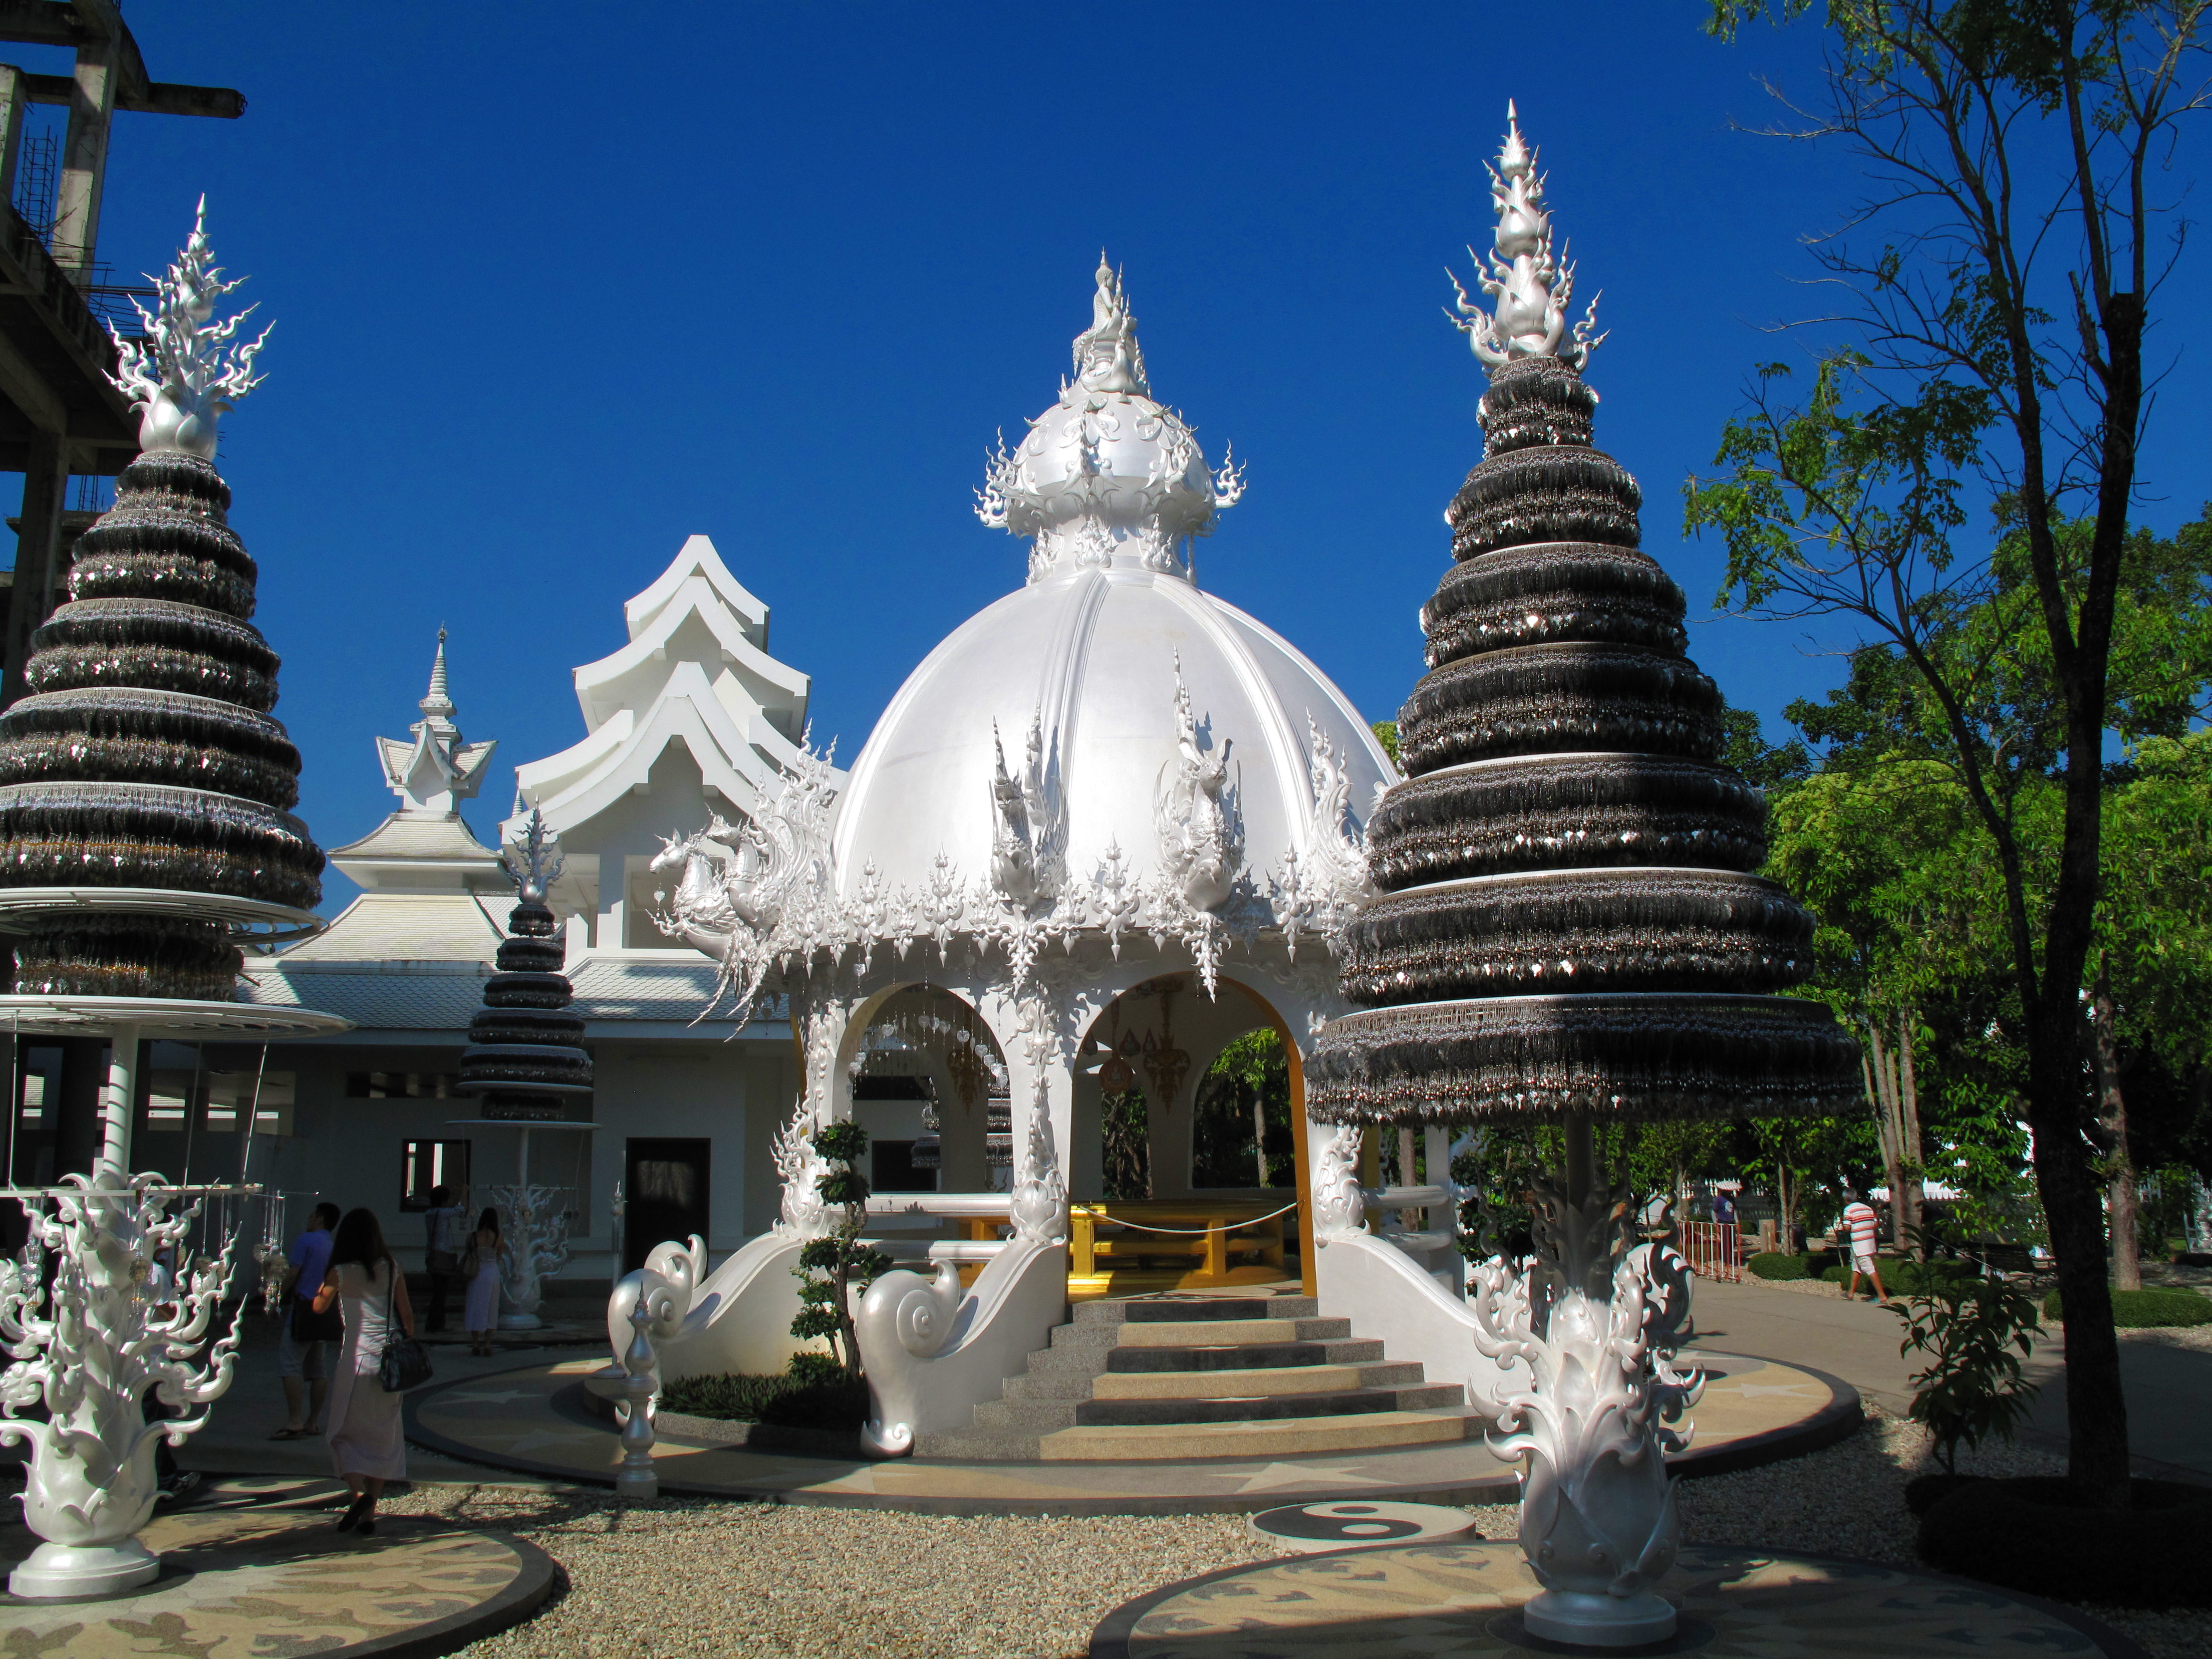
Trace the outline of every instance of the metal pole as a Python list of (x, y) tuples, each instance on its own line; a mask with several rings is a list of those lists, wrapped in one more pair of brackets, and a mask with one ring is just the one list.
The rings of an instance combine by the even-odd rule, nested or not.
[(1561, 1130), (1564, 1145), (1563, 1171), (1565, 1201), (1577, 1208), (1588, 1202), (1596, 1185), (1596, 1166), (1592, 1122), (1587, 1113), (1571, 1113), (1564, 1119)]

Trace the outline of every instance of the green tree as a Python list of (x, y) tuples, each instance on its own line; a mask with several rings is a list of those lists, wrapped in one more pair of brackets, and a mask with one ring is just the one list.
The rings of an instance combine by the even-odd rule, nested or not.
[[(822, 1337), (830, 1341), (832, 1356), (848, 1379), (857, 1381), (862, 1373), (852, 1311), (852, 1300), (891, 1266), (890, 1257), (860, 1243), (870, 1185), (859, 1169), (868, 1146), (867, 1133), (857, 1123), (848, 1121), (830, 1124), (815, 1133), (811, 1146), (828, 1168), (819, 1179), (818, 1192), (825, 1205), (838, 1206), (842, 1213), (830, 1233), (802, 1244), (793, 1272), (801, 1278), (800, 1308), (790, 1328), (792, 1334), (804, 1338)], [(818, 1369), (820, 1357), (802, 1353), (793, 1357), (793, 1375), (804, 1376)]]
[[(1856, 343), (1825, 356), (1806, 403), (1786, 406), (1779, 364), (1763, 372), (1750, 410), (1724, 430), (1718, 478), (1687, 486), (1689, 528), (1719, 531), (1728, 544), (1728, 590), (1743, 608), (1772, 615), (1848, 615), (1900, 657), (1941, 718), (1946, 755), (1988, 837), (2002, 884), (2006, 962), (2018, 996), (2039, 1187), (2065, 1292), (2070, 1473), (2093, 1503), (2124, 1508), (2130, 1499), (2128, 1440), (2081, 1068), (2079, 997), (2094, 939), (2114, 623), (2146, 408), (2143, 343), (2167, 235), (2152, 175), (2171, 163), (2181, 118), (2204, 103), (2198, 75), (2206, 0), (1826, 0), (1825, 105), (1799, 136), (1841, 141), (1875, 192), (1851, 214), (1849, 230), (1813, 244)], [(1996, 678), (1956, 616), (1990, 600), (2017, 606), (2041, 631), (2051, 701), (2063, 712), (2049, 763), (2011, 752), (1982, 712)], [(2005, 801), (2004, 776), (2021, 767), (2047, 773), (2058, 785), (2061, 826), (2048, 878), (2036, 870)], [(1977, 491), (1997, 510), (2026, 569), (2008, 591), (1996, 558), (1960, 557), (1953, 545)], [(1724, 39), (1756, 17), (1784, 23), (1810, 10), (1810, 0), (1713, 0), (1709, 28)], [(2060, 533), (2070, 514), (2089, 526), (2077, 547)]]
[(1261, 1027), (1233, 1039), (1213, 1060), (1195, 1091), (1193, 1130), (1193, 1186), (1228, 1188), (1285, 1184), (1294, 1179), (1294, 1140), (1291, 1120), (1288, 1057), (1277, 1031)]

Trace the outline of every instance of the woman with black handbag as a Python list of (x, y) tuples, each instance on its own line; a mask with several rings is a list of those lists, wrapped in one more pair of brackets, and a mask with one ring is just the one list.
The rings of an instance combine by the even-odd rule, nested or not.
[(358, 1207), (342, 1218), (333, 1239), (327, 1276), (313, 1304), (318, 1313), (341, 1307), (345, 1334), (334, 1370), (328, 1408), (328, 1442), (335, 1473), (347, 1481), (354, 1499), (337, 1525), (338, 1530), (374, 1534), (375, 1504), (386, 1480), (405, 1479), (402, 1392), (386, 1388), (381, 1375), (387, 1348), (402, 1346), (421, 1352), (413, 1341), (414, 1319), (404, 1278), (386, 1243), (374, 1212)]

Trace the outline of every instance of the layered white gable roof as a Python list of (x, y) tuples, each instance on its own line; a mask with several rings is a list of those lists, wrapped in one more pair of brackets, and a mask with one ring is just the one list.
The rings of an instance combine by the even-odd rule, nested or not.
[(805, 730), (811, 678), (768, 654), (769, 610), (727, 570), (708, 537), (690, 536), (668, 568), (623, 608), (629, 641), (612, 654), (574, 670), (574, 687), (588, 736), (564, 751), (518, 768), (514, 824), (533, 806), (544, 811), (548, 826), (562, 836), (591, 821), (626, 794), (647, 792), (651, 770), (671, 743), (681, 742), (697, 765), (703, 782), (740, 811), (753, 811), (763, 791), (772, 791), (781, 769), (794, 763)]

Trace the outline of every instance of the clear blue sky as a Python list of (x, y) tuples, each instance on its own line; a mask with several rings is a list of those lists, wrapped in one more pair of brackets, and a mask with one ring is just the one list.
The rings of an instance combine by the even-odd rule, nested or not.
[[(443, 622), (465, 732), (501, 741), (495, 777), (469, 816), (484, 834), (509, 805), (511, 769), (582, 735), (568, 672), (622, 643), (621, 605), (700, 532), (774, 611), (774, 651), (815, 677), (815, 729), (849, 763), (902, 677), (948, 629), (1022, 580), (1024, 549), (969, 511), (994, 430), (1016, 432), (1053, 398), (1102, 244), (1125, 267), (1156, 392), (1249, 465), (1249, 494), (1200, 552), (1200, 581), (1285, 633), (1376, 719), (1391, 715), (1420, 671), (1415, 613), (1449, 557), (1441, 512), (1478, 453), (1479, 368), (1443, 316), (1445, 266), (1490, 236), (1486, 174), (1511, 95), (1550, 172), (1554, 210), (1613, 337), (1595, 361), (1601, 440), (1644, 483), (1645, 540), (1705, 612), (1719, 576), (1714, 549), (1680, 542), (1679, 485), (1711, 453), (1753, 363), (1799, 349), (1758, 328), (1814, 307), (1798, 236), (1838, 220), (1854, 191), (1843, 159), (1729, 131), (1768, 113), (1760, 73), (1810, 89), (1812, 33), (1757, 31), (1731, 49), (1701, 34), (1702, 0), (1510, 9), (1456, 4), (726, 5), (141, 3), (126, 12), (156, 79), (237, 86), (251, 102), (238, 123), (121, 116), (112, 147), (100, 255), (126, 273), (165, 263), (204, 189), (218, 252), (276, 321), (264, 387), (224, 423), (235, 522), (262, 566), (260, 624), (285, 660), (278, 711), (307, 756), (302, 812), (326, 847), (360, 836), (388, 811), (368, 739), (404, 732)], [(1839, 667), (1788, 625), (1717, 619), (1692, 629), (1692, 653), (1772, 730), (1785, 702), (1835, 682)], [(2170, 304), (2158, 344), (2182, 366), (2164, 395), (2146, 471), (2154, 525), (2192, 515), (2203, 495), (2202, 324)], [(61, 53), (14, 47), (25, 68), (61, 69)], [(2199, 262), (2168, 293), (2205, 292)]]

